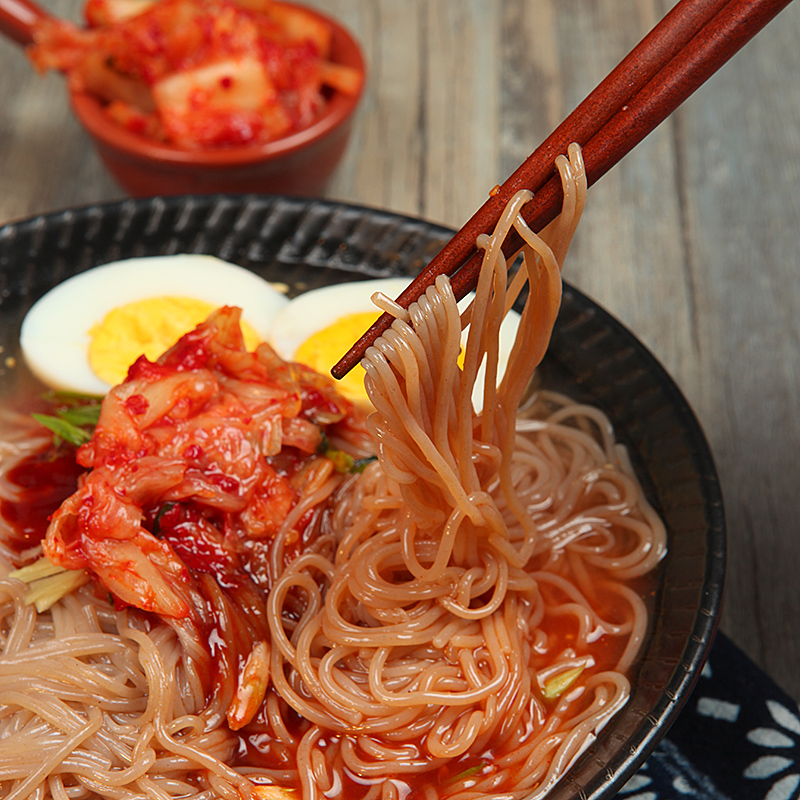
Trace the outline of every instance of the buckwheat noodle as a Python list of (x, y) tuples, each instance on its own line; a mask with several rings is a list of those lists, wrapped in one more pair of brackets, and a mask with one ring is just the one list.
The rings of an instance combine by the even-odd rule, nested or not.
[[(292, 514), (295, 520), (318, 505), (314, 536), (296, 558), (287, 559), (282, 536), (276, 537), (270, 556), (271, 588), (246, 614), (220, 586), (203, 588), (218, 639), (213, 647), (192, 624), (164, 621), (134, 609), (116, 612), (89, 582), (40, 615), (24, 601), (26, 586), (11, 578), (0, 579), (0, 794), (9, 800), (277, 798), (392, 800), (539, 798), (553, 786), (630, 695), (628, 672), (647, 632), (647, 609), (634, 583), (653, 569), (665, 551), (665, 529), (646, 501), (606, 417), (598, 410), (540, 390), (519, 409), (549, 341), (561, 297), (560, 268), (585, 201), (585, 179), (579, 148), (557, 160), (566, 196), (561, 216), (539, 236), (527, 228), (518, 211), (531, 195), (521, 191), (510, 203), (492, 236), (480, 237), (485, 261), (472, 305), (461, 315), (447, 279), (441, 277), (407, 313), (388, 302), (396, 321), (365, 355), (366, 387), (377, 412), (367, 421), (380, 461), (339, 481), (322, 469)], [(257, 650), (268, 664), (269, 688), (256, 720), (236, 734), (224, 722), (247, 654)], [(497, 384), (497, 337), (501, 319), (527, 284), (528, 295), (505, 376)], [(3, 472), (36, 446), (34, 430), (13, 419), (0, 456)], [(523, 239), (521, 266), (510, 280), (500, 245), (513, 227)], [(482, 363), (486, 363), (483, 412), (473, 414), (471, 394)], [(221, 658), (223, 678), (211, 687), (206, 672)], [(468, 324), (468, 343), (459, 366), (462, 328)], [(294, 789), (292, 794), (270, 794), (271, 784)], [(1, 554), (8, 573), (13, 559), (10, 550)], [(4, 480), (0, 494), (10, 497), (15, 489)]]

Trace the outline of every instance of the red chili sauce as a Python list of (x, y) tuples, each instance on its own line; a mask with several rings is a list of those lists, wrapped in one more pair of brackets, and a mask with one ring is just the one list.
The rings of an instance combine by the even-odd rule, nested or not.
[(50, 516), (66, 498), (76, 491), (79, 477), (85, 471), (76, 461), (74, 448), (55, 449), (52, 445), (45, 445), (41, 450), (23, 459), (6, 474), (6, 480), (16, 491), (17, 499), (0, 498), (0, 514), (13, 530), (15, 536), (6, 544), (19, 554), (39, 544), (45, 536)]

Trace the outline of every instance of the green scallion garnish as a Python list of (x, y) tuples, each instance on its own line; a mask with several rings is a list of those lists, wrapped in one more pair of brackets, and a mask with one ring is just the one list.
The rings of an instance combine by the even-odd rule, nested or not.
[(377, 459), (377, 456), (371, 456), (359, 459), (355, 459), (350, 455), (343, 451), (330, 448), (325, 451), (325, 456), (331, 459), (337, 472), (354, 474), (363, 472), (368, 465)]
[(77, 447), (89, 441), (98, 422), (102, 406), (100, 398), (64, 392), (57, 392), (51, 391), (44, 394), (43, 398), (56, 405), (63, 406), (56, 410), (55, 415), (32, 413), (34, 419), (54, 434), (54, 445), (59, 446), (62, 442), (66, 442)]
[(489, 765), (489, 762), (481, 762), (466, 769), (451, 777), (446, 780), (446, 784), (452, 784), (478, 774), (486, 767)]
[(79, 427), (64, 419), (58, 416), (47, 415), (34, 413), (32, 415), (34, 419), (49, 430), (54, 434), (54, 442), (57, 446), (63, 441), (78, 447), (87, 442), (91, 437), (91, 432), (83, 428)]

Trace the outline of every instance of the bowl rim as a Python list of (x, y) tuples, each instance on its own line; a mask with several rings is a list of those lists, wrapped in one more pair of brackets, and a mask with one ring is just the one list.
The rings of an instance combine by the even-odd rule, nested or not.
[(320, 11), (302, 4), (281, 0), (281, 5), (298, 7), (326, 22), (332, 29), (332, 48), (344, 47), (352, 56), (344, 61), (333, 61), (357, 68), (362, 74), (362, 80), (357, 93), (350, 95), (334, 89), (321, 114), (308, 126), (283, 137), (263, 144), (212, 150), (186, 150), (170, 144), (158, 142), (125, 129), (108, 118), (103, 109), (103, 102), (87, 92), (69, 89), (70, 103), (74, 113), (83, 127), (102, 146), (144, 163), (151, 162), (167, 165), (202, 168), (230, 167), (277, 160), (291, 155), (323, 139), (343, 124), (354, 112), (363, 96), (366, 79), (366, 67), (363, 50), (353, 34), (339, 21)]

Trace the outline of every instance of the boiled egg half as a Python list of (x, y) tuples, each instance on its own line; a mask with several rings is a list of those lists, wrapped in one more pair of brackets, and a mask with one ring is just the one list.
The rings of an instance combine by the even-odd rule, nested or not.
[[(409, 278), (389, 278), (344, 283), (311, 290), (294, 298), (275, 317), (269, 340), (279, 355), (286, 360), (300, 362), (327, 376), (334, 365), (381, 314), (370, 299), (374, 293), (381, 292), (394, 300), (409, 284)], [(504, 373), (519, 324), (520, 315), (512, 310), (506, 316), (500, 328), (498, 381)], [(364, 369), (358, 364), (344, 379), (336, 382), (337, 389), (350, 399), (363, 405), (370, 405), (364, 386)], [(476, 410), (481, 410), (483, 403), (482, 368), (473, 393), (473, 400)], [(473, 297), (469, 294), (459, 305), (463, 310)], [(467, 330), (462, 335), (462, 348), (466, 344)]]
[(41, 380), (53, 388), (99, 396), (125, 378), (129, 367), (142, 353), (153, 361), (217, 308), (226, 305), (242, 308), (242, 327), (246, 345), (251, 351), (260, 341), (265, 341), (276, 315), (289, 302), (284, 294), (251, 271), (212, 256), (186, 254), (130, 259), (106, 264), (67, 279), (38, 300), (25, 317), (20, 334), (21, 348), (29, 368)]

